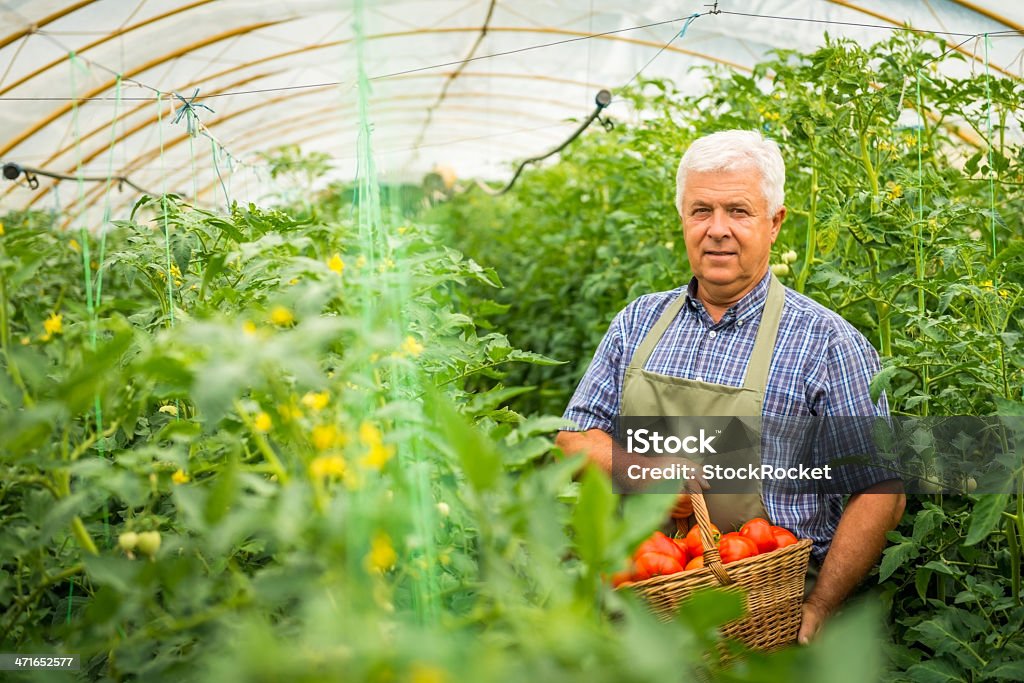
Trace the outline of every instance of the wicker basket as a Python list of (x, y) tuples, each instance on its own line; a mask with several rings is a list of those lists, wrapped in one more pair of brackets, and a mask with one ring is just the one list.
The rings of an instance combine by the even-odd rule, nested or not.
[(698, 493), (692, 495), (694, 511), (704, 547), (712, 549), (704, 551), (705, 568), (653, 578), (621, 586), (639, 593), (662, 620), (669, 621), (683, 600), (698, 589), (719, 586), (745, 594), (746, 616), (723, 625), (721, 630), (724, 636), (738, 639), (751, 648), (761, 650), (777, 649), (795, 642), (801, 621), (805, 580), (812, 542), (807, 538), (791, 546), (731, 563), (725, 568), (718, 550), (712, 542), (709, 516), (703, 496)]

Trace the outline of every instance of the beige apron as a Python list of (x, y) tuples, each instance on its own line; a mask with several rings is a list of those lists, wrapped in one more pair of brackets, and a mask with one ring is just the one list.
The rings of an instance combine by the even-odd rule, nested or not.
[[(773, 273), (752, 352), (749, 359), (742, 387), (734, 387), (658, 374), (643, 369), (668, 327), (686, 302), (685, 292), (672, 302), (643, 340), (631, 360), (625, 374), (621, 412), (622, 416), (716, 416), (761, 417), (763, 399), (784, 301), (784, 289)], [(745, 494), (708, 492), (705, 498), (712, 522), (724, 533), (735, 530), (742, 523), (754, 517), (767, 518), (759, 491)], [(757, 433), (754, 437), (759, 447), (760, 437)], [(756, 468), (761, 463), (757, 461), (752, 463)]]

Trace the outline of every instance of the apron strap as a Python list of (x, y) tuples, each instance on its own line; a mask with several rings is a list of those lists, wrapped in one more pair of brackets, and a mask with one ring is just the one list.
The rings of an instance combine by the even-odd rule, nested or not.
[(774, 273), (771, 273), (769, 288), (761, 316), (753, 350), (749, 359), (743, 384), (744, 388), (754, 390), (763, 396), (766, 386), (785, 299), (785, 291), (783, 285), (779, 282)]
[(660, 340), (671, 323), (685, 304), (687, 296), (685, 290), (674, 300), (670, 304), (644, 338), (630, 360), (628, 368), (642, 369), (646, 364)]

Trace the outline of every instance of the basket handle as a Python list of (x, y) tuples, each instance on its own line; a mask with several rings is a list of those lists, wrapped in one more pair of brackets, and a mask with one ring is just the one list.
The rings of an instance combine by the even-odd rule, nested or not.
[(717, 545), (713, 539), (709, 514), (704, 496), (700, 491), (695, 491), (690, 494), (697, 525), (699, 528), (702, 544), (705, 549), (703, 553), (705, 567), (709, 568), (722, 586), (730, 585), (733, 581), (724, 567)]

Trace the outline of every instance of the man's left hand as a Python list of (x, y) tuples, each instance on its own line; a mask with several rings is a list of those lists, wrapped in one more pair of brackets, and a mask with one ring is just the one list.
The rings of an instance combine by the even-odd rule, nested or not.
[(826, 611), (822, 608), (810, 602), (804, 602), (802, 606), (802, 620), (797, 640), (800, 645), (807, 645), (816, 635), (822, 626), (827, 616)]

